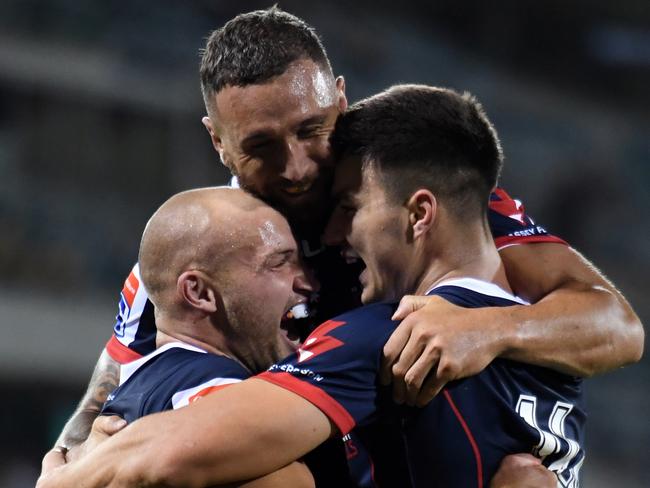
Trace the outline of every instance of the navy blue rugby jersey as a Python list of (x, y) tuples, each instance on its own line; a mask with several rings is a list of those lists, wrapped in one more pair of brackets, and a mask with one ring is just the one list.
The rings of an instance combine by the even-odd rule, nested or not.
[[(360, 306), (360, 288), (357, 277), (362, 270), (356, 266), (347, 264), (342, 258), (337, 247), (328, 247), (321, 245), (318, 235), (312, 238), (299, 238), (299, 247), (306, 265), (313, 269), (321, 284), (321, 290), (317, 302), (311, 308), (316, 310), (315, 315), (308, 320), (309, 324), (319, 324), (330, 318)], [(155, 325), (153, 307), (141, 282), (137, 263), (125, 282), (120, 296), (117, 319), (114, 328), (114, 332), (106, 346), (107, 351), (113, 359), (122, 364), (135, 360), (155, 350)], [(524, 207), (520, 201), (512, 198), (502, 189), (495, 189), (490, 198), (488, 219), (497, 248), (501, 249), (507, 246), (538, 242), (564, 243), (564, 241), (550, 234), (526, 215)]]
[[(397, 325), (390, 318), (396, 306), (391, 304), (376, 304), (360, 308), (324, 323), (313, 332), (297, 352), (258, 377), (300, 395), (321, 409), (338, 427), (343, 436), (353, 431), (362, 439), (374, 462), (374, 477), (378, 486), (453, 487), (487, 487), (502, 458), (508, 454), (529, 452), (543, 459), (543, 463), (557, 474), (561, 487), (578, 487), (578, 472), (584, 458), (583, 444), (585, 416), (581, 380), (543, 368), (501, 359), (495, 360), (480, 374), (451, 383), (425, 408), (396, 407), (390, 399), (391, 391), (378, 385), (378, 371), (383, 346)], [(510, 306), (521, 302), (493, 284), (467, 278), (443, 282), (429, 292), (464, 307)], [(407, 472), (397, 470), (406, 456)]]
[(238, 362), (228, 357), (216, 355), (182, 342), (174, 342), (162, 346), (154, 352), (138, 360), (122, 366), (120, 384), (109, 396), (101, 412), (105, 415), (119, 415), (129, 423), (145, 415), (183, 407), (196, 400), (218, 389), (250, 377), (250, 373)]

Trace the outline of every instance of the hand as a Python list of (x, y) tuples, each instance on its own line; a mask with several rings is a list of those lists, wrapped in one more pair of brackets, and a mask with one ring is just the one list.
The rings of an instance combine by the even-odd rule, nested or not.
[(42, 461), (42, 468), (39, 480), (41, 480), (58, 468), (68, 463), (79, 459), (95, 448), (102, 442), (122, 429), (127, 425), (126, 421), (117, 416), (99, 416), (94, 422), (88, 438), (82, 444), (68, 448), (61, 446), (56, 446), (46, 453)]
[(125, 420), (116, 415), (110, 416), (104, 416), (100, 415), (93, 423), (90, 433), (87, 439), (81, 444), (72, 448), (66, 453), (66, 462), (72, 462), (81, 458), (96, 448), (100, 444), (110, 437), (124, 428), (128, 424)]
[(55, 469), (67, 463), (66, 458), (67, 448), (60, 446), (55, 446), (49, 451), (45, 454), (42, 460), (42, 468), (40, 476), (42, 477), (46, 475)]
[(556, 488), (558, 484), (558, 480), (555, 475), (541, 464), (541, 460), (529, 454), (516, 454), (514, 455), (506, 456), (502, 461), (498, 470), (490, 484), (490, 488)]
[(504, 330), (491, 326), (487, 318), (490, 308), (472, 309), (457, 306), (440, 297), (434, 296), (406, 296), (401, 300), (392, 320), (403, 320), (384, 346), (380, 376), (383, 384), (393, 383), (393, 394), (395, 402), (424, 407), (450, 381), (480, 373), (502, 350), (500, 340)]

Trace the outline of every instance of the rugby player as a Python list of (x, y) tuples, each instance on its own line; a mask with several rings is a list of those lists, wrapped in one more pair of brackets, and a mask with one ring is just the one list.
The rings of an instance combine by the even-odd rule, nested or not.
[[(157, 348), (154, 352), (124, 367), (118, 388), (112, 392), (102, 411), (103, 415), (117, 415), (130, 423), (143, 416), (166, 410), (181, 408), (220, 388), (238, 382), (266, 369), (295, 350), (280, 327), (281, 320), (293, 306), (306, 302), (314, 288), (300, 264), (297, 247), (286, 220), (275, 210), (242, 190), (227, 188), (203, 188), (174, 195), (158, 209), (147, 224), (140, 246), (139, 259), (142, 280), (156, 309)], [(305, 465), (294, 463), (261, 479), (246, 483), (245, 487), (297, 486), (314, 487), (314, 480)]]
[[(538, 454), (566, 487), (578, 486), (578, 471), (584, 456), (581, 446), (583, 424), (580, 379), (539, 367), (502, 359), (493, 360), (480, 374), (449, 383), (437, 397), (423, 408), (396, 409), (389, 392), (378, 385), (382, 347), (397, 325), (391, 318), (396, 306), (383, 302), (350, 311), (319, 326), (296, 352), (263, 374), (212, 394), (185, 409), (135, 422), (76, 463), (71, 463), (42, 480), (42, 488), (69, 486), (83, 482), (85, 487), (162, 486), (207, 486), (263, 475), (289, 463), (332, 436), (347, 435), (355, 428), (376, 461), (374, 474), (378, 486), (485, 486), (506, 454), (528, 451)], [(363, 303), (393, 300), (407, 293), (434, 295), (463, 307), (510, 307), (523, 301), (512, 295), (504, 268), (487, 226), (487, 208), (490, 192), (496, 183), (502, 158), (495, 132), (474, 98), (444, 89), (410, 85), (394, 88), (356, 104), (340, 121), (336, 139), (344, 154), (333, 189), (340, 199), (326, 232), (328, 241), (342, 244), (345, 256), (361, 258), (366, 266), (361, 276)], [(409, 470), (400, 471), (400, 459), (405, 459)]]
[[(202, 119), (224, 164), (238, 177), (239, 185), (280, 209), (288, 218), (300, 240), (300, 248), (306, 261), (315, 270), (322, 285), (315, 322), (352, 308), (357, 302), (355, 272), (341, 260), (336, 249), (321, 246), (320, 236), (332, 206), (327, 197), (334, 167), (329, 140), (337, 116), (347, 108), (344, 78), (334, 76), (324, 50), (313, 30), (298, 18), (274, 8), (240, 15), (211, 35), (202, 58), (201, 81), (208, 116)], [(500, 190), (491, 195), (489, 222), (510, 282), (516, 293), (535, 303), (531, 306), (467, 310), (433, 296), (424, 308), (408, 317), (388, 345), (385, 371), (393, 374), (397, 400), (429, 398), (444, 382), (477, 373), (499, 355), (585, 377), (638, 360), (643, 349), (643, 330), (638, 318), (615, 288), (576, 252), (532, 222), (523, 212), (523, 207)], [(153, 308), (137, 278), (137, 267), (125, 284), (115, 335), (102, 353), (86, 394), (50, 454), (60, 458), (60, 451), (81, 442), (111, 389), (118, 385), (120, 364), (136, 359), (154, 349)]]

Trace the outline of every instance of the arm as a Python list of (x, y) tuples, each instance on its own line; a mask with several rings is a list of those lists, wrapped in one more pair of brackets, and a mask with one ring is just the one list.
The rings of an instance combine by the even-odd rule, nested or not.
[(448, 381), (479, 373), (495, 358), (499, 356), (554, 369), (571, 375), (588, 376), (638, 361), (643, 351), (643, 328), (637, 316), (619, 292), (599, 272), (574, 250), (562, 244), (540, 243), (507, 247), (500, 252), (510, 283), (517, 294), (537, 302), (531, 306), (467, 309), (454, 306), (437, 297), (405, 297), (394, 318), (404, 320), (385, 346), (381, 381), (388, 383), (393, 380), (396, 400), (423, 405), (432, 399)]
[(502, 461), (498, 471), (490, 482), (490, 488), (556, 488), (558, 485), (558, 479), (553, 473), (542, 465), (541, 460), (529, 454), (517, 454), (506, 456)]
[(510, 282), (516, 293), (536, 303), (528, 307), (513, 307), (506, 322), (509, 332), (501, 348), (503, 357), (548, 367), (575, 376), (588, 376), (612, 370), (639, 360), (643, 352), (644, 331), (640, 320), (624, 297), (597, 269), (574, 249), (558, 244), (537, 244), (508, 247), (500, 252)]
[(296, 461), (283, 468), (272, 473), (252, 481), (246, 482), (242, 484), (237, 483), (226, 486), (231, 487), (236, 486), (239, 488), (283, 488), (287, 487), (298, 488), (315, 488), (315, 481), (309, 469), (304, 463)]
[(107, 396), (119, 385), (120, 365), (112, 359), (104, 348), (96, 365), (85, 393), (71, 417), (64, 427), (55, 444), (69, 449), (82, 443), (89, 435), (93, 422), (99, 414)]
[[(70, 449), (79, 450), (79, 446), (88, 438), (94, 421), (98, 415), (106, 398), (117, 386), (119, 382), (119, 364), (112, 359), (104, 348), (96, 365), (85, 393), (75, 411), (65, 425), (53, 448), (46, 453), (42, 461), (41, 475), (45, 474), (51, 470), (65, 463), (70, 459)], [(124, 424), (115, 424), (115, 429), (111, 425), (105, 424), (112, 429), (105, 432), (109, 435), (122, 428)]]
[(38, 488), (61, 488), (70, 486), (124, 488), (131, 486), (143, 487), (160, 485), (164, 486), (203, 487), (259, 477), (277, 470), (297, 459), (327, 439), (335, 430), (325, 414), (302, 397), (262, 380), (251, 379), (216, 392), (185, 408), (144, 417), (109, 439), (80, 460), (57, 469), (39, 480)]

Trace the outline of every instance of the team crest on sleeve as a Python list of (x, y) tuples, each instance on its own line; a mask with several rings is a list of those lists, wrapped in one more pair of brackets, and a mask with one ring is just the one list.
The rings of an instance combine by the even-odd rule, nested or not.
[(327, 334), (333, 330), (347, 323), (342, 321), (329, 320), (322, 324), (312, 333), (298, 350), (298, 364), (306, 361), (320, 354), (328, 352), (345, 344), (338, 339)]
[(121, 294), (120, 293), (119, 309), (114, 328), (115, 335), (118, 337), (123, 337), (125, 332), (126, 323), (140, 285), (140, 282), (136, 273), (137, 265), (131, 272), (125, 282)]

